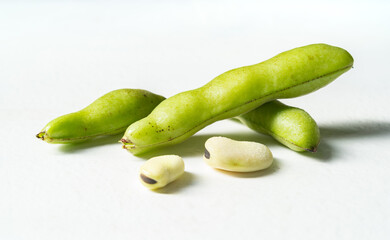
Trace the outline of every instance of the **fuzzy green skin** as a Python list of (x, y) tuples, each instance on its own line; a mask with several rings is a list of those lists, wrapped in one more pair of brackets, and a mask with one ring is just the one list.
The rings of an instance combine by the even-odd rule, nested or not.
[(130, 125), (122, 140), (124, 147), (136, 155), (159, 147), (176, 144), (185, 140), (201, 129), (216, 121), (237, 116), (254, 109), (266, 102), (280, 98), (292, 98), (307, 94), (327, 85), (353, 66), (353, 57), (343, 49), (323, 44), (313, 44), (284, 52), (268, 60), (261, 63), (228, 71), (218, 76), (207, 84), (200, 88), (178, 94), (165, 100), (145, 118)]
[(49, 143), (72, 143), (82, 141), (99, 136), (117, 134), (125, 131), (128, 126), (142, 118), (146, 117), (157, 105), (166, 98), (152, 93), (145, 90), (137, 89), (119, 89), (108, 93), (101, 97), (85, 108), (77, 112), (64, 115), (53, 120), (46, 125), (41, 132), (36, 136)]
[(284, 145), (295, 151), (301, 152), (302, 151), (306, 151), (315, 152), (320, 141), (320, 132), (318, 126), (313, 118), (306, 112), (304, 110), (286, 105), (276, 100), (264, 104), (257, 108), (236, 118), (250, 128), (260, 133), (266, 134), (271, 136)]

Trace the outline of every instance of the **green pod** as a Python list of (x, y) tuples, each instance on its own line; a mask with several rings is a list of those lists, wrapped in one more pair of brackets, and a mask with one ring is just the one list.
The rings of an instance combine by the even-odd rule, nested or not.
[(306, 151), (315, 152), (320, 141), (320, 132), (318, 126), (313, 118), (304, 110), (286, 105), (276, 100), (264, 104), (253, 110), (240, 116), (236, 117), (239, 121), (257, 132), (271, 136), (284, 145), (295, 151)]
[(145, 118), (130, 125), (122, 139), (125, 148), (135, 154), (139, 154), (155, 148), (179, 143), (188, 138), (204, 127), (216, 121), (237, 116), (254, 109), (268, 101), (281, 98), (292, 98), (307, 94), (327, 85), (352, 67), (354, 58), (344, 49), (324, 44), (313, 44), (284, 52), (268, 60), (261, 63), (231, 70), (220, 75), (202, 87), (178, 94), (165, 100)]
[(108, 135), (117, 134), (125, 131), (128, 126), (138, 120), (147, 116), (159, 103), (166, 98), (152, 93), (145, 90), (137, 89), (118, 89), (110, 92), (99, 98), (85, 108), (80, 111), (61, 116), (49, 122), (36, 136), (45, 141), (51, 143), (73, 143), (104, 135)]

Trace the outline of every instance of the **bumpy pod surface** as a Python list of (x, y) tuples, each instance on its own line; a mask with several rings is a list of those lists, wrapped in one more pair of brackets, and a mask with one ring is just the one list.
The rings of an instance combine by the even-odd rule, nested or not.
[(231, 70), (220, 75), (202, 87), (178, 94), (165, 100), (145, 118), (130, 125), (122, 140), (124, 147), (134, 154), (139, 154), (155, 148), (182, 142), (204, 127), (216, 121), (237, 116), (252, 110), (269, 101), (281, 98), (292, 98), (307, 94), (327, 85), (352, 67), (354, 58), (344, 49), (324, 44), (313, 44), (284, 52), (268, 60), (261, 63)]
[(242, 141), (237, 141), (224, 137), (212, 137), (205, 142), (205, 153), (203, 157), (204, 161), (209, 165), (214, 168), (235, 172), (252, 172), (268, 168), (273, 163), (273, 155), (267, 146), (256, 142)]
[(260, 133), (271, 136), (284, 145), (295, 151), (306, 151), (315, 152), (320, 141), (320, 132), (318, 126), (313, 118), (304, 110), (286, 105), (276, 100), (266, 103), (255, 109), (236, 118), (250, 128)]
[(110, 92), (99, 98), (85, 108), (80, 111), (61, 116), (49, 122), (36, 136), (45, 141), (51, 143), (70, 143), (77, 142), (104, 135), (118, 134), (125, 131), (128, 126), (138, 120), (147, 116), (159, 103), (166, 98), (152, 93), (145, 90), (137, 89), (118, 89)]

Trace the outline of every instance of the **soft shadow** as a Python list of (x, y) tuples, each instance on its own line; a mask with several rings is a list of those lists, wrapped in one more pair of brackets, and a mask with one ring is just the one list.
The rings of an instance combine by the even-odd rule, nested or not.
[(340, 156), (344, 152), (339, 145), (333, 144), (334, 140), (341, 139), (358, 139), (359, 141), (363, 141), (369, 137), (373, 137), (386, 135), (390, 135), (390, 122), (377, 121), (357, 122), (350, 122), (340, 123), (325, 125), (320, 125), (319, 128), (320, 128), (321, 140), (316, 153), (304, 152), (300, 154), (310, 158), (322, 161), (328, 161), (332, 159), (336, 156)]
[(167, 155), (172, 154), (179, 155), (183, 157), (199, 156), (203, 155), (205, 149), (204, 145), (207, 139), (216, 136), (221, 136), (241, 141), (251, 141), (260, 142), (268, 146), (279, 144), (270, 137), (265, 135), (260, 134), (253, 132), (245, 133), (236, 133), (214, 134), (203, 134), (195, 135), (183, 142), (178, 144), (157, 149), (139, 155), (140, 158), (147, 159), (160, 155)]
[(376, 121), (369, 122), (352, 122), (340, 123), (329, 125), (324, 125), (320, 127), (321, 136), (325, 138), (353, 138), (372, 137), (380, 135), (390, 135), (390, 122)]
[(217, 171), (234, 177), (241, 178), (252, 178), (263, 177), (274, 173), (280, 169), (280, 164), (278, 160), (277, 162), (277, 158), (274, 158), (274, 160), (270, 167), (269, 167), (266, 169), (253, 172), (233, 172), (217, 169), (215, 170)]
[(163, 194), (171, 194), (177, 192), (186, 187), (194, 183), (194, 182), (196, 178), (195, 174), (194, 174), (190, 172), (184, 172), (182, 176), (180, 178), (164, 187), (159, 189), (154, 190), (155, 192)]
[(98, 137), (98, 138), (91, 139), (83, 142), (76, 143), (72, 143), (61, 145), (59, 149), (63, 152), (66, 153), (72, 153), (77, 152), (88, 149), (105, 145), (114, 144), (118, 144), (118, 148), (120, 148), (120, 144), (118, 142), (121, 138), (123, 136), (123, 132), (119, 134), (111, 135)]
[[(335, 139), (353, 139), (358, 138), (360, 142), (364, 138), (386, 135), (390, 135), (390, 122), (378, 121), (358, 121), (354, 122), (350, 122), (322, 125), (319, 126), (321, 135), (321, 141), (316, 153), (305, 152), (299, 153), (307, 157), (321, 161), (328, 161), (342, 154), (342, 150), (338, 146), (333, 143)], [(152, 157), (160, 155), (175, 154), (183, 157), (198, 156), (203, 155), (205, 141), (210, 138), (216, 136), (222, 136), (241, 141), (253, 141), (262, 143), (268, 146), (281, 145), (280, 143), (270, 137), (253, 131), (251, 132), (239, 133), (239, 132), (219, 134), (196, 134), (185, 141), (176, 145), (168, 146), (142, 154), (139, 157), (143, 159), (148, 159)], [(101, 137), (78, 143), (61, 145), (59, 149), (65, 153), (73, 153), (104, 145), (117, 144), (119, 148), (121, 143), (118, 143), (123, 134), (119, 134)]]
[(316, 152), (306, 152), (308, 151), (303, 152), (299, 152), (299, 154), (303, 155), (309, 158), (310, 158), (324, 162), (330, 161), (334, 155), (334, 153), (335, 149), (330, 145), (328, 144), (328, 140), (324, 139), (321, 139), (321, 141)]

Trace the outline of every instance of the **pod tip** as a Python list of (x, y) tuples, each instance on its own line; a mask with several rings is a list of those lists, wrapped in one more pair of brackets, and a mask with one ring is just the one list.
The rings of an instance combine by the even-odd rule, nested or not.
[(37, 134), (36, 133), (36, 137), (42, 140), (44, 140), (44, 138), (45, 132), (43, 131), (41, 132)]
[(316, 147), (305, 149), (307, 151), (313, 153), (317, 152), (317, 145)]

